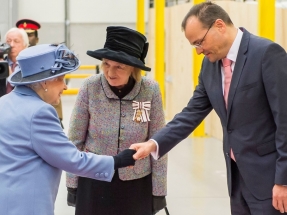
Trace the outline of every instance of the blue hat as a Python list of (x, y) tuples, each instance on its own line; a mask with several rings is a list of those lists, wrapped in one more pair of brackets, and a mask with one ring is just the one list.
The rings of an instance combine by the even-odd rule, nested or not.
[(34, 83), (51, 79), (71, 72), (77, 70), (80, 65), (80, 62), (76, 56), (63, 44), (56, 45), (54, 44), (44, 44), (27, 48), (20, 52), (16, 59), (18, 63), (18, 65), (15, 70), (8, 78), (8, 82), (14, 85), (24, 85)]

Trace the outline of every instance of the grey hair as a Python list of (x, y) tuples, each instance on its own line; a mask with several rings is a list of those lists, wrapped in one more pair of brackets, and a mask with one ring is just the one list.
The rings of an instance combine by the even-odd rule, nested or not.
[(18, 28), (14, 27), (10, 29), (6, 32), (5, 36), (5, 40), (7, 41), (7, 37), (10, 32), (17, 32), (21, 34), (23, 40), (23, 44), (25, 47), (26, 49), (29, 45), (29, 41), (28, 36), (25, 30), (23, 29)]
[(36, 82), (36, 83), (27, 84), (26, 86), (34, 90), (34, 91), (38, 91), (38, 90), (42, 89), (42, 85), (41, 84), (49, 81), (50, 82), (55, 81), (59, 78), (56, 77), (54, 78), (52, 78), (45, 81)]
[(32, 89), (37, 92), (38, 91), (42, 88), (41, 82), (37, 82), (35, 83), (27, 84), (26, 86)]

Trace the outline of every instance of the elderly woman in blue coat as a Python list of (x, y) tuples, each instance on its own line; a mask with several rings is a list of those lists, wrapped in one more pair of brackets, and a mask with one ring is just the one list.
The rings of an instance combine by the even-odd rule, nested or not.
[(54, 215), (54, 203), (56, 198), (62, 170), (86, 177), (108, 182), (112, 180), (115, 169), (135, 164), (132, 156), (135, 151), (125, 151), (112, 157), (108, 156), (96, 155), (92, 153), (81, 152), (68, 140), (61, 127), (56, 111), (51, 105), (59, 103), (60, 96), (67, 87), (64, 81), (65, 74), (74, 71), (79, 67), (79, 61), (74, 54), (63, 45), (53, 45), (45, 44), (23, 50), (18, 56), (17, 59), (19, 66), (15, 71), (8, 79), (10, 83), (16, 86), (12, 92), (0, 98), (0, 214), (7, 215)]
[[(103, 73), (90, 77), (83, 83), (76, 101), (70, 122), (69, 135), (70, 140), (75, 144), (80, 151), (86, 151), (101, 155), (114, 155), (130, 147), (133, 142), (147, 140), (165, 124), (161, 95), (158, 84), (154, 80), (141, 76), (141, 70), (150, 71), (149, 67), (145, 66), (144, 60), (148, 50), (148, 44), (144, 35), (131, 29), (120, 26), (109, 26), (107, 30), (107, 35), (104, 48), (86, 52), (90, 56), (102, 61), (102, 67)], [(134, 168), (120, 168), (114, 175), (111, 183), (99, 182), (95, 180), (68, 174), (67, 181), (69, 196), (74, 196), (74, 202), (68, 202), (76, 205), (76, 215), (94, 215), (98, 214), (111, 215), (150, 215), (155, 213), (166, 206), (167, 164), (167, 155), (157, 161), (150, 157), (136, 161)]]

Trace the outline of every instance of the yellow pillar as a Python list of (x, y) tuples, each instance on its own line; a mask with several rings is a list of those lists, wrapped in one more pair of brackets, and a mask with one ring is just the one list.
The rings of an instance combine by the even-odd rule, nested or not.
[(267, 38), (273, 41), (275, 40), (275, 0), (258, 0), (258, 34), (259, 36)]
[(145, 25), (144, 16), (145, 18), (144, 14), (144, 10), (145, 4), (144, 6), (145, 1), (143, 0), (137, 0), (137, 17), (136, 30), (143, 34), (145, 34)]
[[(195, 49), (193, 47), (193, 68), (192, 66), (193, 80), (194, 86), (195, 88), (198, 84), (198, 78), (200, 71), (202, 62), (204, 55), (199, 55), (197, 54)], [(205, 131), (204, 120), (195, 130), (193, 133), (193, 136), (196, 137), (204, 137), (205, 135)], [(204, 0), (194, 0), (193, 2), (194, 4), (198, 4), (206, 1)]]
[(156, 81), (158, 81), (162, 96), (163, 101), (163, 105), (165, 108), (165, 72), (164, 51), (164, 43), (165, 39), (164, 34), (164, 18), (165, 0), (156, 0), (155, 2), (154, 0), (155, 6), (155, 77)]
[[(145, 0), (137, 0), (137, 15), (136, 30), (144, 35), (145, 35), (145, 14), (144, 16), (145, 10)], [(145, 76), (146, 72), (142, 70), (141, 72), (142, 76)]]

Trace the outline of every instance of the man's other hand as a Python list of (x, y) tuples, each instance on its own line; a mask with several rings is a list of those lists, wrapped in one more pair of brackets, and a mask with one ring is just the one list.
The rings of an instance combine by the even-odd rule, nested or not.
[(274, 208), (278, 210), (282, 213), (287, 212), (287, 187), (282, 185), (274, 185), (273, 190), (273, 204)]

